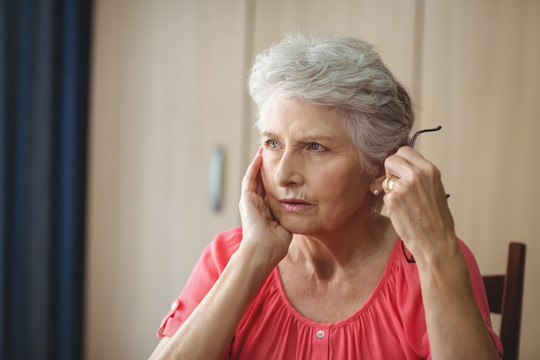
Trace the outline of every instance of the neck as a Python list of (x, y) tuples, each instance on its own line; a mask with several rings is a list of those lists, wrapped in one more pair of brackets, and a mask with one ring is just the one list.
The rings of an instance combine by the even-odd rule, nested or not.
[(389, 219), (383, 216), (379, 216), (374, 219), (364, 221), (353, 226), (344, 226), (339, 229), (311, 235), (305, 235), (295, 234), (288, 255), (290, 261), (304, 263), (320, 279), (332, 277), (338, 271), (357, 267), (361, 264), (367, 264), (386, 248), (387, 241), (394, 241), (396, 237)]

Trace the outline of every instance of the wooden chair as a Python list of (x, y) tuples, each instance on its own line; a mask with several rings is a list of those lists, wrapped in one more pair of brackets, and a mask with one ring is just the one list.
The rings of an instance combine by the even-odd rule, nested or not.
[(506, 275), (500, 275), (482, 276), (486, 290), (490, 311), (493, 313), (501, 314), (501, 327), (499, 332), (504, 351), (504, 359), (517, 359), (518, 357), (521, 320), (522, 300), (524, 277), (524, 272), (526, 245), (521, 243), (512, 242), (509, 246)]

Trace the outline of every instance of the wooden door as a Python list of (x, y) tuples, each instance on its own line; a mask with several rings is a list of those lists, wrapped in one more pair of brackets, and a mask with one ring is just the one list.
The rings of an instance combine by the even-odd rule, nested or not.
[[(218, 231), (238, 225), (238, 201), (242, 172), (241, 155), (245, 85), (245, 5), (243, 1), (97, 0), (94, 11), (94, 41), (93, 50), (87, 254), (86, 321), (86, 359), (134, 359), (147, 358), (157, 343), (156, 331), (162, 318), (178, 295), (203, 248)], [(208, 191), (209, 162), (213, 151), (220, 144), (225, 153), (222, 211), (212, 212)]]

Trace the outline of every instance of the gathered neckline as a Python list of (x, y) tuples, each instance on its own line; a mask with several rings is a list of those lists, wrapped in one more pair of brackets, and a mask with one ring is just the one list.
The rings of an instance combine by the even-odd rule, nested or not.
[(384, 271), (375, 288), (364, 304), (351, 315), (339, 321), (330, 323), (320, 323), (308, 318), (299, 312), (291, 303), (285, 292), (280, 273), (277, 265), (272, 272), (272, 276), (279, 295), (278, 297), (285, 307), (288, 312), (295, 318), (306, 325), (319, 329), (322, 328), (336, 328), (344, 326), (355, 320), (363, 314), (370, 306), (377, 297), (388, 280), (393, 268), (400, 253), (400, 239), (398, 239), (386, 264)]

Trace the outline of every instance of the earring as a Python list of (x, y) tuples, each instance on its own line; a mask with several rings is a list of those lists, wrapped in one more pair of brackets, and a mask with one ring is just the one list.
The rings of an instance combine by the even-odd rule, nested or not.
[(374, 195), (377, 196), (378, 196), (380, 192), (379, 191), (378, 189), (375, 189), (373, 192)]

